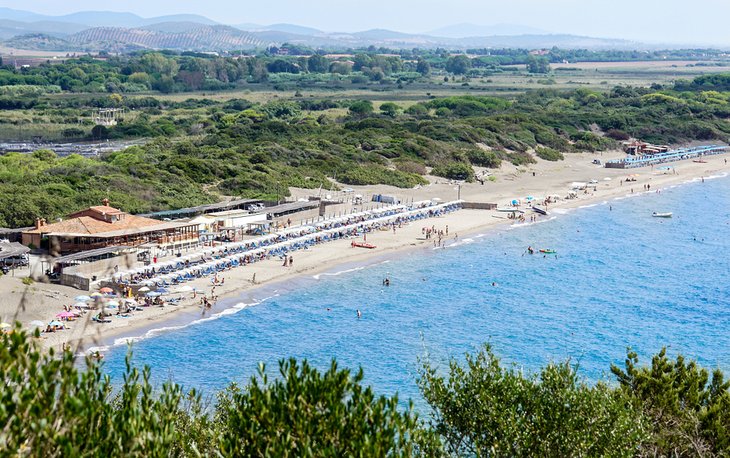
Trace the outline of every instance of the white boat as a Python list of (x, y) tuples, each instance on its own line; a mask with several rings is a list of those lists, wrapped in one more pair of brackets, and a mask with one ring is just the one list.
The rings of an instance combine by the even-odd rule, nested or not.
[(663, 213), (657, 212), (653, 212), (652, 216), (654, 217), (665, 218), (671, 218), (673, 214), (672, 212), (661, 212)]
[(520, 213), (524, 213), (524, 211), (513, 207), (505, 207), (507, 208), (498, 207), (496, 210), (496, 211), (501, 212), (508, 212), (513, 213), (511, 212)]

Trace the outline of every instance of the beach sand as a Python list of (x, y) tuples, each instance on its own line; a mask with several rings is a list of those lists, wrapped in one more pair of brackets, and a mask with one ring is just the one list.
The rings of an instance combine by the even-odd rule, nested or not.
[[(585, 194), (581, 191), (578, 198), (549, 205), (548, 210), (572, 208), (609, 200), (621, 196), (646, 192), (643, 186), (650, 184), (652, 193), (670, 185), (730, 171), (726, 155), (708, 156), (706, 164), (687, 161), (668, 164), (675, 169), (668, 173), (648, 168), (626, 170), (608, 169), (590, 163), (596, 157), (603, 161), (612, 157), (623, 157), (620, 152), (608, 154), (568, 154), (565, 161), (549, 162), (539, 160), (538, 164), (520, 167), (505, 164), (499, 171), (491, 171), (497, 180), (463, 184), (460, 189), (442, 178), (431, 177), (432, 184), (416, 189), (405, 190), (386, 186), (351, 187), (357, 193), (368, 196), (374, 193), (395, 195), (404, 201), (440, 198), (444, 201), (456, 200), (458, 193), (466, 202), (490, 202), (504, 206), (513, 199), (531, 195), (539, 198), (548, 195), (566, 196), (571, 182), (599, 181)], [(420, 220), (392, 231), (377, 231), (367, 235), (367, 241), (378, 247), (372, 250), (350, 247), (350, 240), (338, 240), (293, 253), (294, 267), (283, 267), (281, 261), (277, 258), (230, 270), (218, 275), (226, 281), (214, 289), (219, 300), (238, 296), (259, 287), (289, 280), (300, 275), (313, 275), (334, 269), (337, 265), (370, 263), (379, 258), (391, 256), (400, 251), (433, 248), (433, 240), (425, 240), (421, 228), (434, 226), (438, 231), (449, 227), (449, 236), (444, 239), (447, 246), (454, 243), (455, 234), (460, 238), (501, 225), (514, 224), (504, 213), (484, 210), (461, 210), (442, 217)], [(128, 318), (113, 317), (111, 324), (90, 322), (91, 312), (68, 324), (69, 330), (41, 335), (43, 347), (60, 349), (66, 342), (74, 347), (85, 348), (106, 344), (116, 338), (139, 335), (144, 329), (159, 328), (171, 321), (193, 320), (201, 317), (200, 297), (193, 298), (191, 293), (173, 293), (169, 297), (183, 297), (181, 304), (162, 307), (148, 307)], [(75, 296), (87, 293), (67, 287), (38, 283), (26, 286), (20, 281), (29, 271), (20, 270), (14, 275), (0, 277), (0, 319), (10, 322), (17, 320), (25, 325), (32, 320), (50, 321), (66, 305), (73, 304)], [(186, 283), (205, 290), (210, 297), (212, 286), (210, 277)], [(312, 195), (312, 190), (291, 189), (294, 198)], [(221, 311), (224, 306), (218, 304), (206, 312), (208, 316)], [(634, 176), (635, 182), (620, 182), (630, 175)], [(530, 211), (525, 216), (530, 221)]]

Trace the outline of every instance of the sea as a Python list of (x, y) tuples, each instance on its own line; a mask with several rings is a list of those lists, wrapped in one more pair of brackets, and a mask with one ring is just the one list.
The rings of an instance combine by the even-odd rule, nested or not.
[[(444, 370), (450, 358), (463, 359), (465, 353), (478, 351), (487, 342), (504, 363), (529, 373), (552, 362), (571, 361), (586, 382), (611, 381), (610, 365), (622, 365), (629, 347), (638, 352), (643, 362), (666, 346), (671, 355), (681, 354), (699, 361), (704, 367), (730, 370), (730, 178), (724, 174), (649, 192), (640, 192), (570, 210), (555, 209), (537, 223), (505, 227), (449, 240), (445, 249), (419, 248), (361, 265), (339, 266), (330, 271), (255, 290), (217, 305), (213, 315), (144, 332), (131, 346), (133, 364), (151, 366), (153, 383), (172, 381), (210, 395), (234, 382), (245, 385), (264, 362), (268, 374), (276, 376), (279, 361), (292, 356), (326, 370), (334, 358), (340, 367), (364, 370), (364, 381), (381, 394), (398, 394), (400, 401), (411, 399), (419, 409), (425, 407), (416, 382), (424, 358)], [(104, 369), (114, 381), (121, 383), (129, 348), (119, 340), (105, 354)], [(555, 249), (556, 254), (526, 254), (527, 247)], [(654, 212), (673, 212), (673, 218), (652, 218)], [(391, 286), (382, 286), (387, 276)]]

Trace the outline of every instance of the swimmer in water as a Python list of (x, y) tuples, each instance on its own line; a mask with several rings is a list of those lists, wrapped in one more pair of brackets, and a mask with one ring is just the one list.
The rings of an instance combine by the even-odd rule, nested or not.
[(360, 310), (358, 308), (357, 311), (357, 315), (358, 319), (360, 319), (362, 315)]

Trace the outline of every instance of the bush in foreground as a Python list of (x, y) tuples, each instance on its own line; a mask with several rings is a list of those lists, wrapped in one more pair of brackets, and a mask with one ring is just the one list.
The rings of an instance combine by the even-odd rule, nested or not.
[(131, 366), (129, 357), (123, 382), (113, 386), (97, 361), (87, 358), (85, 368), (79, 368), (70, 351), (58, 355), (40, 352), (32, 338), (20, 330), (0, 336), (0, 456), (39, 457), (68, 456), (110, 457), (267, 456), (398, 456), (573, 457), (584, 456), (639, 457), (730, 456), (730, 385), (719, 370), (712, 374), (679, 356), (672, 362), (663, 350), (652, 359), (651, 367), (639, 367), (636, 353), (629, 352), (624, 368), (612, 367), (619, 384), (585, 384), (569, 363), (551, 364), (532, 376), (502, 365), (488, 345), (461, 361), (452, 358), (444, 375), (426, 360), (417, 381), (432, 410), (431, 428), (421, 422), (410, 406), (399, 408), (397, 397), (377, 396), (371, 388), (362, 386), (362, 371), (352, 374), (333, 363), (324, 373), (294, 359), (280, 362), (278, 377), (270, 379), (262, 367), (246, 388), (233, 385), (219, 394), (215, 406), (206, 409), (196, 392), (185, 393), (172, 382), (153, 390), (149, 368), (139, 371)]
[(426, 400), (434, 409), (433, 427), (442, 436), (449, 452), (454, 455), (507, 457), (528, 456), (562, 457), (575, 456), (604, 456), (627, 457), (633, 456), (646, 435), (641, 412), (631, 404), (629, 398), (601, 383), (590, 386), (579, 381), (576, 370), (567, 363), (547, 365), (539, 374), (526, 376), (514, 369), (504, 368), (489, 346), (473, 355), (467, 355), (464, 364), (452, 358), (449, 364), (448, 376), (441, 375), (428, 361), (423, 366), (419, 384)]

